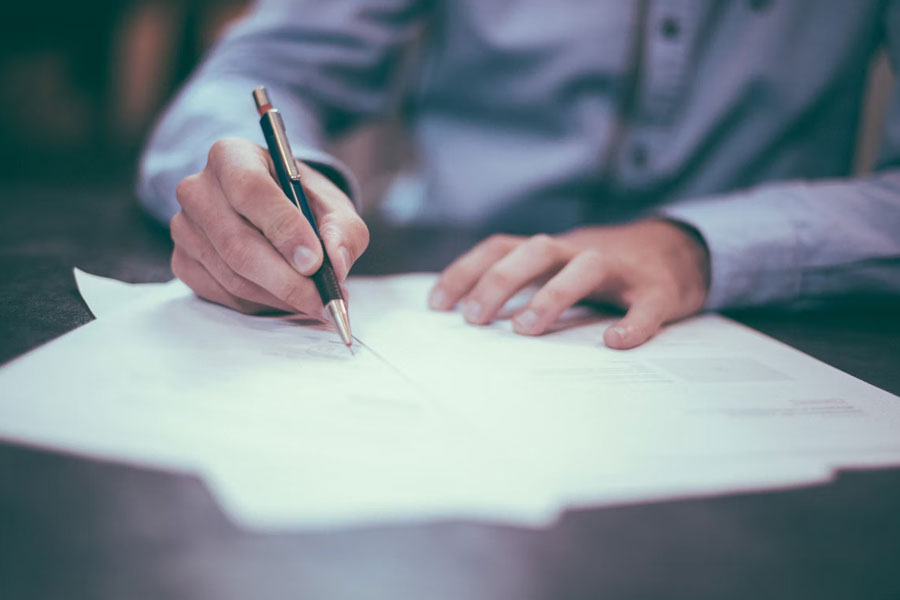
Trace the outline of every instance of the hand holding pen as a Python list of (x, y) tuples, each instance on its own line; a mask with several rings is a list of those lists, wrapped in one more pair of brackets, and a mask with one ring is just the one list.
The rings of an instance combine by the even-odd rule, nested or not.
[[(272, 106), (265, 88), (260, 87), (254, 90), (253, 95), (260, 118), (260, 124), (264, 134), (277, 178), (285, 195), (298, 210), (302, 213), (321, 245), (321, 236), (316, 217), (312, 210), (291, 148), (280, 112)], [(330, 321), (335, 325), (342, 340), (348, 348), (352, 346), (352, 336), (345, 298), (328, 253), (324, 251), (319, 267), (311, 276)], [(309, 249), (301, 247), (299, 251), (304, 251)]]
[(174, 273), (201, 297), (246, 313), (256, 313), (274, 308), (329, 318), (314, 282), (310, 277), (323, 265), (323, 246), (331, 261), (336, 279), (341, 282), (368, 244), (368, 230), (347, 196), (324, 175), (298, 161), (296, 167), (321, 236), (321, 241), (310, 223), (288, 198), (279, 184), (272, 159), (266, 150), (251, 142), (240, 139), (224, 139), (213, 144), (204, 170), (183, 179), (176, 191), (181, 210), (171, 221), (171, 231), (174, 242), (172, 265)]

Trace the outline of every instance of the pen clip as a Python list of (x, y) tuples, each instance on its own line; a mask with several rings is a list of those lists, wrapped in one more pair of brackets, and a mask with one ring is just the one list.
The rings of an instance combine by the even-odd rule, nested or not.
[(266, 113), (272, 117), (273, 131), (276, 143), (277, 150), (281, 161), (289, 178), (293, 181), (299, 181), (300, 177), (288, 138), (285, 131), (283, 121), (280, 113), (277, 109), (273, 108)]
[(264, 87), (257, 87), (252, 94), (262, 120), (269, 116), (278, 157), (273, 156), (272, 160), (280, 160), (289, 179), (296, 182), (300, 182), (300, 176), (286, 132), (281, 114), (270, 102), (267, 91)]

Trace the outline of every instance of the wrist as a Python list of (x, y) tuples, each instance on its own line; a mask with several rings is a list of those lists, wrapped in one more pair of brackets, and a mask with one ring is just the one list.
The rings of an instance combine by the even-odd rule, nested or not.
[(672, 243), (666, 245), (668, 251), (673, 254), (673, 259), (686, 267), (678, 270), (688, 279), (685, 283), (699, 295), (698, 310), (704, 305), (710, 287), (711, 277), (710, 256), (709, 249), (701, 233), (692, 225), (677, 220), (661, 217), (651, 221), (663, 226), (673, 237)]

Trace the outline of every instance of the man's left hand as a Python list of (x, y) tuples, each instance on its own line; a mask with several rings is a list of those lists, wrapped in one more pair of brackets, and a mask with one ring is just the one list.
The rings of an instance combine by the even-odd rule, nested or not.
[(600, 226), (580, 228), (557, 236), (539, 235), (528, 237), (505, 235), (492, 236), (452, 263), (441, 275), (429, 298), (431, 308), (448, 311), (460, 303), (464, 319), (473, 324), (489, 324), (509, 299), (522, 289), (536, 282), (541, 286), (525, 307), (513, 316), (513, 330), (520, 334), (538, 335), (546, 331), (566, 309), (583, 300), (612, 304), (626, 310), (625, 316), (604, 332), (604, 341), (610, 348), (627, 349), (640, 345), (653, 336), (663, 324), (692, 314), (703, 308), (709, 285), (709, 254), (700, 236), (684, 226), (663, 220), (647, 220), (621, 226)]

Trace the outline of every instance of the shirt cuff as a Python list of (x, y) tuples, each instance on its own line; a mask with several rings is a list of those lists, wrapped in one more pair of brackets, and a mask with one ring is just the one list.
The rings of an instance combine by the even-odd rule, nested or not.
[[(138, 184), (138, 199), (146, 211), (161, 222), (167, 224), (180, 208), (175, 195), (176, 186), (183, 177), (201, 171), (207, 161), (207, 153), (214, 140), (206, 144), (204, 148), (195, 144), (169, 152), (160, 152), (146, 158), (141, 166), (144, 170), (154, 174), (140, 177)], [(351, 170), (344, 163), (327, 153), (311, 146), (300, 145), (291, 147), (296, 158), (325, 175), (342, 191), (347, 195), (358, 212), (361, 210), (361, 195), (359, 185)], [(233, 131), (215, 138), (220, 139), (226, 137), (242, 137), (265, 147), (260, 131), (251, 128), (240, 132)]]
[(336, 185), (350, 199), (357, 211), (361, 213), (361, 191), (357, 180), (348, 166), (330, 154), (311, 148), (302, 148), (298, 150), (292, 147), (296, 159), (301, 161), (324, 175)]
[(747, 193), (693, 200), (661, 208), (656, 214), (691, 227), (701, 235), (709, 251), (710, 267), (710, 285), (704, 309), (713, 310), (788, 302), (798, 298), (801, 286), (801, 274), (798, 262), (797, 228), (785, 211), (775, 210), (786, 199), (767, 197), (778, 192), (760, 190)]
[[(138, 182), (138, 199), (149, 213), (166, 224), (179, 210), (175, 191), (178, 184), (184, 177), (201, 171), (206, 163), (209, 149), (216, 140), (231, 137), (246, 139), (265, 148), (266, 144), (250, 102), (235, 92), (251, 88), (251, 84), (241, 79), (220, 78), (214, 81), (204, 81), (197, 85), (189, 85), (169, 108), (153, 133), (142, 157)], [(324, 138), (320, 120), (298, 100), (287, 93), (279, 93), (285, 117), (288, 138), (291, 142), (295, 157), (320, 171), (346, 193), (359, 211), (361, 197), (358, 184), (347, 166), (321, 149)]]

